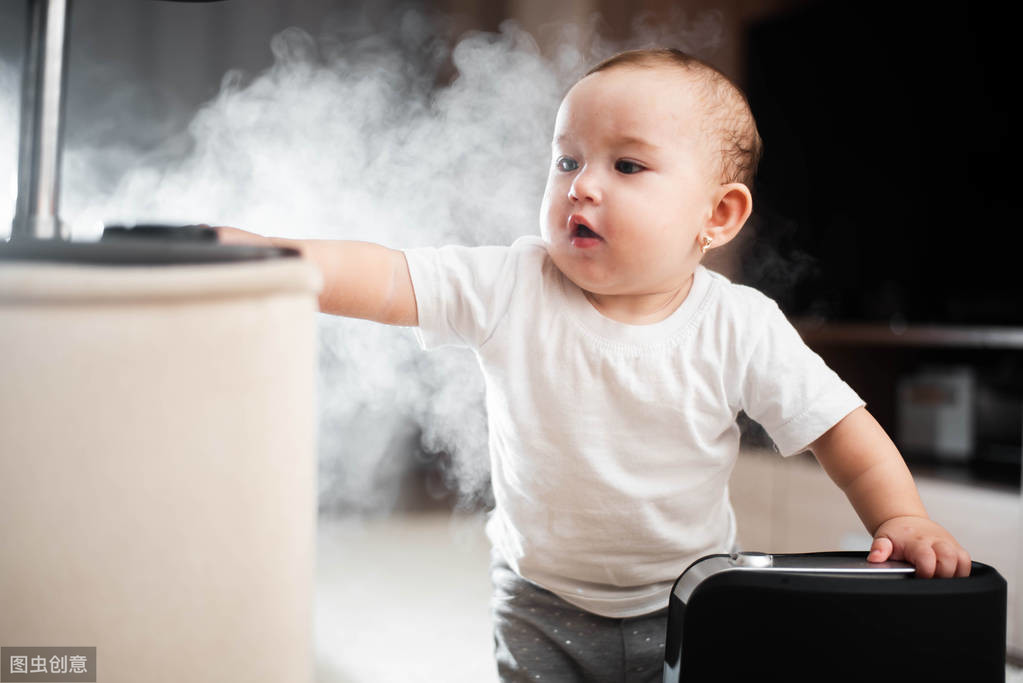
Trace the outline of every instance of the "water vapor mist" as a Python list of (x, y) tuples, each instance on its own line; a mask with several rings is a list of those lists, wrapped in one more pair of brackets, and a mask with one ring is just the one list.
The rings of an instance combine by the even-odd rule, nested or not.
[(0, 237), (9, 237), (15, 205), (17, 188), (16, 163), (18, 156), (18, 127), (19, 123), (18, 102), (20, 81), (18, 73), (13, 66), (0, 61)]
[[(496, 33), (470, 33), (452, 47), (442, 37), (443, 19), (412, 11), (397, 14), (386, 31), (315, 37), (292, 27), (273, 38), (274, 65), (256, 76), (228, 72), (218, 96), (203, 106), (185, 129), (158, 148), (142, 152), (111, 138), (66, 148), (61, 211), (75, 239), (97, 238), (104, 224), (146, 222), (223, 224), (275, 236), (369, 240), (397, 248), (448, 244), (510, 244), (518, 235), (536, 234), (554, 116), (562, 94), (587, 66), (619, 49), (647, 44), (674, 45), (706, 56), (719, 40), (720, 22), (711, 14), (691, 23), (680, 15), (670, 24), (641, 23), (627, 44), (611, 44), (579, 26), (547, 27), (562, 37), (552, 55), (543, 55), (531, 35), (509, 21)], [(320, 453), (321, 509), (382, 510), (395, 503), (394, 477), (408, 466), (408, 452), (445, 453), (447, 483), (463, 506), (485, 500), (490, 482), (482, 378), (471, 353), (457, 348), (421, 353), (409, 330), (321, 315), (319, 402), (321, 406)], [(0, 160), (16, 159), (17, 73), (0, 63)], [(14, 166), (0, 169), (0, 187), (13, 186)]]

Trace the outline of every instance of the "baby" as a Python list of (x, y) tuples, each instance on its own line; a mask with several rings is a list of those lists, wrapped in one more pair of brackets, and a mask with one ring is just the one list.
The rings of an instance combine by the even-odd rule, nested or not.
[(392, 249), (360, 242), (268, 239), (230, 228), (219, 228), (221, 241), (295, 247), (322, 270), (326, 282), (318, 303), (324, 312), (413, 327), (423, 348), (457, 343), (474, 349), (485, 378), (495, 508), (486, 527), (492, 543), (493, 616), (497, 663), (502, 680), (658, 680), (661, 673), (668, 597), (673, 580), (696, 558), (734, 548), (737, 530), (726, 487), (739, 449), (738, 411), (742, 410), (766, 428), (784, 457), (810, 449), (875, 537), (867, 559), (911, 561), (920, 577), (968, 576), (971, 558), (948, 532), (928, 518), (901, 455), (855, 393), (804, 344), (772, 300), (701, 266), (702, 256), (734, 239), (752, 212), (750, 188), (762, 144), (744, 95), (716, 69), (675, 49), (625, 52), (599, 64), (569, 90), (557, 114), (549, 173), (541, 211), (541, 237), (524, 236), (508, 247)]

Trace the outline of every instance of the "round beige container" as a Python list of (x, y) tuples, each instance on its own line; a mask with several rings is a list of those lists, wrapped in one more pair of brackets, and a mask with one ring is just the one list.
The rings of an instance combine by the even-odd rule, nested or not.
[(321, 284), (315, 268), (296, 258), (234, 264), (144, 267), (73, 266), (50, 264), (0, 264), (0, 645), (96, 647), (98, 682), (302, 682), (313, 680), (312, 613), (316, 515), (315, 450), (316, 294)]

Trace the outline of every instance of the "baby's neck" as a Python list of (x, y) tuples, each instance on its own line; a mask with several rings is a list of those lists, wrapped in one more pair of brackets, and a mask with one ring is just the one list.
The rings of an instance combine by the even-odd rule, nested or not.
[(592, 293), (584, 290), (584, 294), (592, 306), (603, 316), (619, 322), (636, 325), (654, 324), (665, 319), (675, 312), (687, 297), (691, 289), (694, 277), (690, 275), (681, 285), (671, 290), (642, 294), (605, 295)]

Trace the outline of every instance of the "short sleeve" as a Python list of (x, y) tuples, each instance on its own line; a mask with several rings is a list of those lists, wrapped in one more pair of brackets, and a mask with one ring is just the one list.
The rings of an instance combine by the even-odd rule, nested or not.
[(742, 406), (747, 415), (758, 422), (772, 438), (783, 456), (790, 456), (801, 452), (846, 416), (864, 403), (854, 390), (826, 365), (822, 358), (806, 345), (795, 329), (773, 301), (769, 301), (760, 329), (754, 331), (756, 338), (744, 375)]
[(478, 348), (486, 342), (507, 310), (515, 284), (516, 251), (513, 247), (501, 246), (468, 247), (460, 246), (446, 246), (439, 248), (419, 248), (404, 250), (415, 294), (418, 313), (418, 326), (415, 333), (420, 346), (425, 349), (454, 345)]

